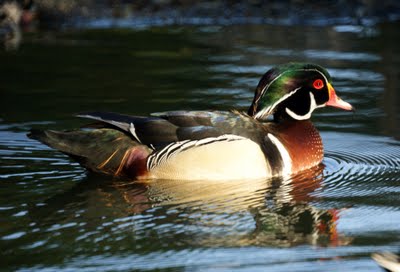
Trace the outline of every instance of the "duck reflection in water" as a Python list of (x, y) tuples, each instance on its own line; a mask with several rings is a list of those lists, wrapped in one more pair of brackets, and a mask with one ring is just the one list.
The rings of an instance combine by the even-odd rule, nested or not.
[[(335, 246), (347, 243), (348, 239), (339, 236), (336, 227), (339, 216), (339, 209), (325, 209), (315, 206), (311, 203), (315, 198), (312, 193), (321, 188), (323, 179), (323, 165), (304, 171), (294, 176), (269, 179), (232, 181), (195, 181), (191, 183), (183, 181), (171, 180), (160, 182), (153, 182), (149, 184), (121, 183), (115, 185), (121, 193), (124, 199), (130, 206), (130, 213), (140, 213), (151, 207), (159, 205), (167, 205), (175, 208), (180, 208), (189, 214), (191, 209), (201, 210), (201, 213), (224, 213), (227, 217), (246, 212), (250, 213), (254, 220), (253, 230), (240, 239), (241, 245), (265, 245), (292, 246), (305, 243), (316, 245)], [(210, 237), (210, 242), (215, 242), (215, 237)], [(231, 240), (233, 246), (238, 241)], [(226, 240), (226, 236), (220, 238)]]
[[(103, 180), (96, 175), (89, 175), (87, 179), (99, 179), (97, 183), (93, 180), (81, 182), (68, 192), (52, 197), (37, 212), (46, 213), (47, 217), (61, 210), (65, 213), (61, 224), (75, 220), (75, 212), (84, 208), (85, 212), (80, 212), (81, 217), (95, 226), (98, 219), (98, 226), (103, 223), (100, 218), (114, 218), (126, 220), (134, 225), (134, 229), (124, 230), (138, 234), (136, 229), (150, 231), (139, 234), (143, 238), (158, 244), (164, 234), (168, 238), (173, 235), (175, 243), (202, 246), (222, 245), (227, 246), (293, 246), (301, 244), (309, 244), (323, 246), (336, 246), (348, 243), (348, 239), (339, 235), (336, 228), (340, 210), (317, 207), (312, 203), (319, 198), (314, 195), (323, 185), (323, 164), (312, 169), (304, 171), (294, 176), (283, 177), (270, 179), (230, 181), (194, 181), (164, 180), (160, 182), (146, 182), (115, 180), (111, 182)], [(148, 227), (149, 221), (155, 225)], [(143, 216), (148, 219), (143, 222)]]

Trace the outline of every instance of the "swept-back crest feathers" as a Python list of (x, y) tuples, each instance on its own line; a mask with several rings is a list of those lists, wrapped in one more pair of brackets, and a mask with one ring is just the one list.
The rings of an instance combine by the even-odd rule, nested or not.
[(307, 82), (319, 76), (327, 83), (331, 83), (331, 78), (328, 72), (321, 66), (314, 64), (293, 63), (289, 63), (274, 67), (265, 73), (259, 82), (255, 92), (255, 95), (252, 104), (248, 110), (248, 114), (258, 119), (265, 119), (274, 114), (281, 103), (293, 95), (302, 88), (307, 87)]

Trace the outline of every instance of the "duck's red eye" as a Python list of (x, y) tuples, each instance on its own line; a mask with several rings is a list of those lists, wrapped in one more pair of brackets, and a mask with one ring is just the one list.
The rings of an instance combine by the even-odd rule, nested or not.
[(323, 88), (324, 86), (324, 84), (322, 80), (321, 79), (317, 79), (313, 82), (313, 86), (315, 89), (319, 89), (318, 90)]

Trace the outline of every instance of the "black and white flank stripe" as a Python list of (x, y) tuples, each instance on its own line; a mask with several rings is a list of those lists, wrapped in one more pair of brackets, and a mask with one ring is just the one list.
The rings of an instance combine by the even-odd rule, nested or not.
[(186, 140), (172, 143), (167, 146), (159, 151), (154, 153), (148, 157), (147, 162), (147, 169), (150, 171), (156, 167), (168, 161), (172, 157), (193, 148), (215, 143), (220, 142), (230, 142), (234, 141), (247, 140), (247, 138), (235, 135), (227, 134), (217, 137), (212, 137), (206, 138), (199, 140)]

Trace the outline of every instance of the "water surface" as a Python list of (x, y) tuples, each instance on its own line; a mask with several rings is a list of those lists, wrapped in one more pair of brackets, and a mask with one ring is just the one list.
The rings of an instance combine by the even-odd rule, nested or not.
[[(110, 271), (148, 270), (217, 271), (377, 271), (377, 267), (369, 257), (372, 252), (388, 250), (398, 252), (400, 245), (400, 140), (399, 80), (400, 50), (396, 41), (400, 39), (399, 23), (388, 23), (369, 27), (337, 26), (278, 26), (256, 25), (226, 26), (156, 27), (141, 29), (94, 29), (28, 34), (18, 52), (1, 52), (0, 121), (0, 239), (1, 267), (7, 270)], [(355, 114), (332, 109), (320, 109), (313, 115), (313, 121), (321, 132), (325, 147), (325, 159), (320, 167), (289, 177), (255, 181), (217, 182), (197, 182), (165, 181), (148, 184), (127, 180), (118, 180), (88, 173), (67, 157), (24, 136), (30, 128), (72, 129), (86, 123), (72, 116), (82, 111), (103, 110), (140, 115), (158, 111), (181, 109), (246, 109), (251, 102), (255, 86), (263, 73), (274, 65), (289, 61), (315, 62), (326, 67), (332, 75), (335, 88), (343, 99), (353, 104), (357, 110)]]

